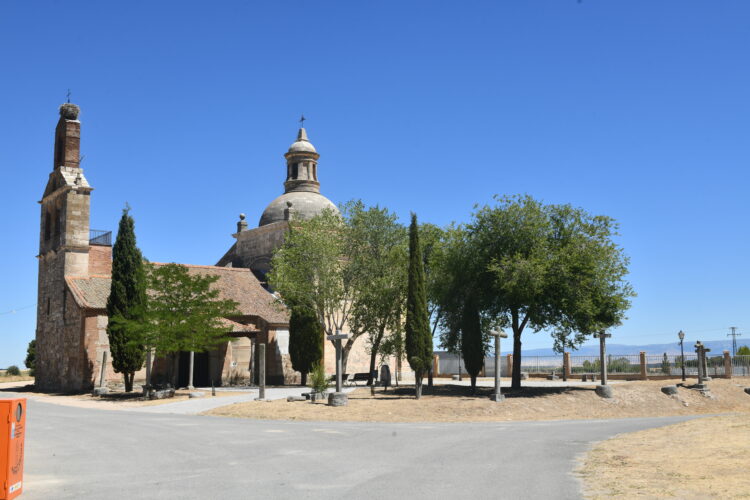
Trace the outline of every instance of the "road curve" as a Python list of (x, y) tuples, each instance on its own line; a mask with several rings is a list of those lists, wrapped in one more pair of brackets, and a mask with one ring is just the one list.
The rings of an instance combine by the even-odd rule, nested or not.
[(264, 421), (187, 415), (172, 415), (86, 409), (30, 401), (28, 410), (24, 494), (25, 499), (103, 498), (108, 500), (143, 498), (175, 499), (196, 498), (283, 498), (410, 499), (463, 498), (554, 499), (580, 498), (580, 484), (572, 474), (578, 456), (594, 442), (619, 434), (683, 421), (692, 417), (497, 423), (413, 424)]

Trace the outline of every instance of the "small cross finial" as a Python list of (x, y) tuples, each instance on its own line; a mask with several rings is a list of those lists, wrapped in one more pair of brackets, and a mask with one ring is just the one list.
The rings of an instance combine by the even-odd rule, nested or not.
[(69, 88), (67, 91), (67, 103), (70, 103), (70, 100), (71, 92)]
[(307, 119), (304, 116), (304, 114), (302, 114), (300, 120), (299, 119), (300, 125), (300, 127), (304, 127), (304, 121)]

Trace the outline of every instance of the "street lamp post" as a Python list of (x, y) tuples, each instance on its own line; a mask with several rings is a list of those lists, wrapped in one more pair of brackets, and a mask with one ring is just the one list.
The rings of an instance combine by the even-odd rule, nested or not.
[(500, 339), (509, 337), (506, 333), (501, 330), (492, 330), (489, 334), (495, 337), (495, 393), (490, 396), (490, 400), (497, 402), (503, 401), (504, 397), (501, 392), (500, 375)]
[(681, 356), (681, 365), (682, 381), (684, 382), (686, 381), (685, 368), (684, 348), (683, 346), (685, 334), (681, 329), (678, 333), (678, 336), (680, 340)]

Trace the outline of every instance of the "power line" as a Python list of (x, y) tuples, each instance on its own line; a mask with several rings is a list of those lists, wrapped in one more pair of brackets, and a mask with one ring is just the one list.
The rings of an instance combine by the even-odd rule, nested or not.
[(31, 308), (36, 306), (36, 303), (29, 305), (9, 310), (10, 311), (1, 312), (0, 315), (14, 314), (20, 311)]
[(742, 335), (736, 332), (737, 328), (737, 327), (733, 326), (729, 328), (733, 331), (729, 334), (727, 334), (728, 338), (730, 335), (732, 338), (732, 355), (736, 357), (737, 343), (736, 338), (737, 336), (741, 336)]

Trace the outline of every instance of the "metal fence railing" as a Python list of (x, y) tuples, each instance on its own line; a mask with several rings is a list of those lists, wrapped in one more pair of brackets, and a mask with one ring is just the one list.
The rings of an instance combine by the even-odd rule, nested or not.
[(563, 369), (563, 355), (557, 356), (522, 356), (521, 361), (521, 371), (531, 373), (561, 373)]
[(112, 246), (112, 232), (103, 230), (96, 230), (92, 229), (89, 233), (89, 242), (91, 245)]
[[(625, 374), (640, 373), (640, 355), (607, 355), (607, 373), (611, 373), (616, 374), (620, 373)], [(598, 374), (601, 369), (599, 356), (570, 356), (571, 374), (590, 373)]]
[[(696, 377), (698, 373), (698, 359), (696, 353), (685, 353), (684, 358), (678, 354), (645, 355), (645, 376), (681, 376), (683, 364), (686, 376)], [(521, 361), (521, 371), (536, 374), (563, 373), (563, 355), (556, 356), (522, 356)], [(607, 356), (607, 372), (611, 374), (641, 374), (641, 356), (637, 354), (612, 354)], [(599, 356), (570, 356), (570, 371), (572, 375), (588, 373), (598, 374), (600, 370)], [(731, 357), (731, 376), (736, 377), (750, 377), (750, 354)], [(440, 374), (458, 374), (459, 356), (447, 353), (439, 353), (438, 369)], [(723, 355), (707, 356), (707, 375), (714, 377), (726, 376), (725, 360)], [(486, 374), (494, 373), (495, 360), (493, 356), (486, 356), (484, 367)], [(501, 358), (501, 371), (505, 377), (511, 370), (507, 365), (508, 357), (504, 354)], [(460, 360), (461, 373), (467, 374), (463, 360)]]
[(732, 357), (732, 376), (750, 377), (750, 355), (740, 355)]

